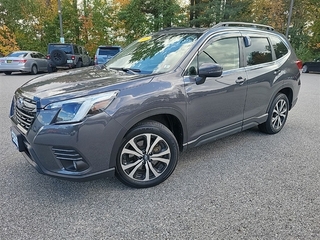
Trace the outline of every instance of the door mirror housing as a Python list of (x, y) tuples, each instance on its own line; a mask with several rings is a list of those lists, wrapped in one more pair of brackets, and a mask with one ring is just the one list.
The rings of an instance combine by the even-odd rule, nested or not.
[(199, 69), (198, 73), (199, 77), (197, 77), (196, 82), (197, 85), (204, 83), (207, 77), (219, 77), (221, 76), (223, 71), (223, 67), (218, 64), (214, 63), (202, 63), (199, 68)]

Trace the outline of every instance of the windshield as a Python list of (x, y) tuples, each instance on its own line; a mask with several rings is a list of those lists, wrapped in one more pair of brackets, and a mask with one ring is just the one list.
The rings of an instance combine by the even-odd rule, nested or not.
[(131, 69), (142, 74), (161, 73), (170, 71), (181, 59), (185, 58), (185, 55), (191, 48), (200, 35), (195, 33), (178, 33), (174, 34), (167, 34), (143, 37), (134, 42), (117, 55), (106, 64), (106, 67), (110, 69)]

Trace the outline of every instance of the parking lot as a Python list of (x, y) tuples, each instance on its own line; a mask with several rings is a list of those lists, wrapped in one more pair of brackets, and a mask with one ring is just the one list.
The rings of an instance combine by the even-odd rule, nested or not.
[(40, 174), (26, 162), (22, 155), (16, 150), (10, 138), (9, 108), (14, 90), (34, 76), (26, 74), (13, 74), (9, 76), (0, 73), (1, 152), (0, 211), (0, 239), (202, 239), (320, 239), (320, 233), (320, 108), (320, 74), (303, 74), (301, 90), (297, 104), (290, 113), (285, 127), (279, 134), (273, 135), (262, 134), (255, 128), (182, 153), (178, 164), (172, 176), (163, 183), (155, 187), (146, 189), (135, 189), (127, 187), (114, 178), (101, 179), (88, 182), (72, 182), (51, 178)]

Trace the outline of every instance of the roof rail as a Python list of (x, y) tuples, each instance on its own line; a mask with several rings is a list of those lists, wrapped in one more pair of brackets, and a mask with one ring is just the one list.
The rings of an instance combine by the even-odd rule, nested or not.
[(213, 26), (213, 28), (218, 27), (225, 26), (229, 27), (227, 26), (234, 26), (245, 27), (249, 27), (260, 28), (272, 31), (274, 31), (274, 28), (270, 26), (266, 25), (253, 23), (243, 22), (221, 22)]

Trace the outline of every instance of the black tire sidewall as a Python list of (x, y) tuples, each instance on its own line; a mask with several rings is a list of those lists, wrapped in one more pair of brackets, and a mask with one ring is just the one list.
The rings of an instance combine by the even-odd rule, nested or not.
[(67, 62), (67, 56), (65, 52), (59, 49), (56, 49), (52, 50), (52, 51), (50, 55), (50, 60), (57, 66), (65, 65)]
[[(147, 121), (149, 122), (144, 122), (138, 125), (131, 130), (128, 133), (123, 140), (118, 152), (116, 163), (116, 175), (120, 181), (127, 185), (131, 187), (140, 188), (144, 188), (156, 186), (164, 181), (171, 175), (175, 168), (178, 161), (179, 148), (176, 139), (170, 130), (161, 123), (152, 121)], [(128, 177), (123, 171), (120, 164), (120, 160), (121, 152), (124, 147), (128, 142), (130, 140), (136, 136), (141, 134), (145, 134), (150, 133), (158, 135), (162, 137), (167, 143), (170, 149), (171, 155), (170, 163), (165, 171), (158, 177), (154, 179), (147, 182), (140, 181), (136, 181), (133, 179)]]
[[(286, 95), (282, 93), (278, 93), (280, 94), (277, 94), (273, 101), (269, 110), (267, 122), (266, 120), (266, 127), (267, 133), (274, 134), (275, 134), (281, 131), (285, 124), (288, 116), (289, 110), (289, 103), (288, 99)], [(287, 110), (286, 115), (281, 127), (279, 129), (275, 129), (272, 125), (272, 119), (273, 111), (276, 105), (281, 99), (286, 101)]]
[[(32, 75), (36, 75), (38, 72), (38, 68), (34, 63), (31, 67), (31, 73)], [(36, 71), (34, 71), (34, 66), (36, 69)]]

